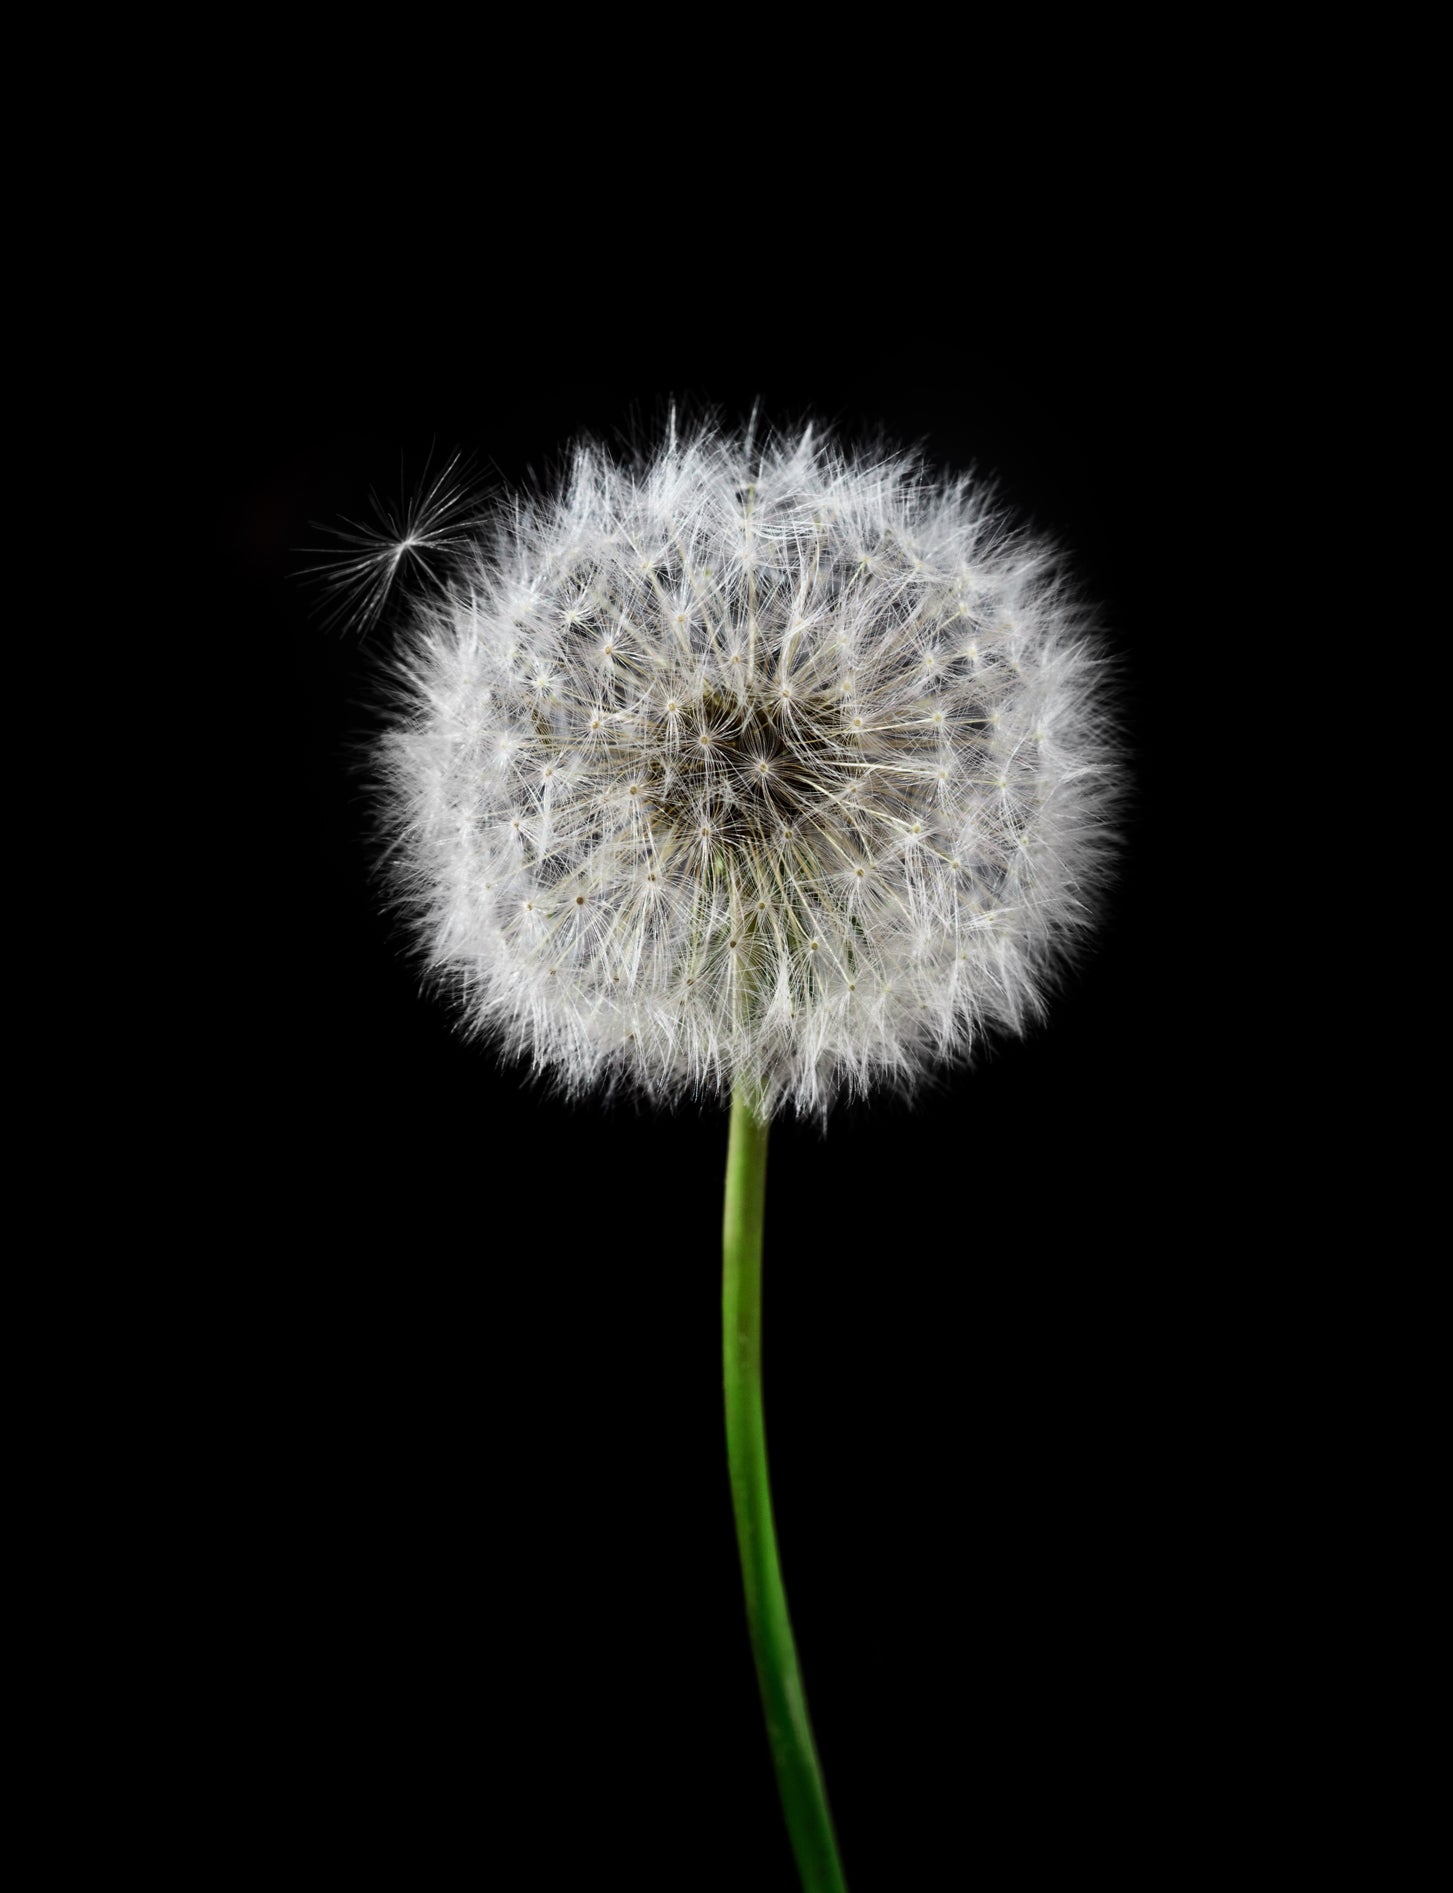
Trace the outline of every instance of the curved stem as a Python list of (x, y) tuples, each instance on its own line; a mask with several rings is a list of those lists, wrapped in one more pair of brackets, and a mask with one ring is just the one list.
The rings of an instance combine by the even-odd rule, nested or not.
[(810, 1724), (778, 1560), (769, 1489), (762, 1391), (762, 1257), (768, 1127), (740, 1091), (734, 1095), (730, 1123), (723, 1234), (723, 1340), (728, 1460), (750, 1635), (784, 1814), (805, 1893), (847, 1893)]

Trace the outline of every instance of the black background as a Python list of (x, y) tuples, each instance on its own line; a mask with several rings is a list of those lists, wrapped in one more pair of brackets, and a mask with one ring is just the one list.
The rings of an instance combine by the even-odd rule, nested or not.
[(302, 572), (329, 526), (416, 485), (426, 459), (465, 450), (498, 487), (547, 470), (573, 435), (659, 422), (668, 397), (789, 424), (806, 416), (919, 444), (939, 467), (991, 471), (1022, 515), (1063, 543), (1119, 657), (1132, 800), (1122, 869), (1096, 942), (1041, 1027), (904, 1107), (888, 1101), (772, 1133), (766, 1266), (768, 1426), (782, 1557), (818, 1740), (854, 1893), (959, 1884), (968, 1860), (998, 1860), (1004, 1885), (1093, 1857), (1163, 1885), (1165, 1837), (1209, 1756), (1204, 1706), (1236, 1661), (1214, 1532), (1236, 1400), (1219, 1365), (1228, 1272), (1201, 1237), (1218, 1209), (1222, 1024), (1208, 985), (1216, 953), (1195, 891), (1216, 796), (1201, 738), (1218, 530), (1201, 507), (1197, 467), (1212, 428), (1191, 364), (1169, 347), (1014, 366), (995, 357), (894, 362), (862, 376), (567, 383), (500, 373), (438, 401), (377, 392), (350, 412), (297, 400), (229, 404), (209, 467), (236, 696), (250, 729), (236, 953), (218, 972), (227, 1024), (206, 1052), (224, 1151), (215, 1200), (249, 1241), (205, 1300), (223, 1384), (206, 1450), (238, 1705), (267, 1708), (260, 1802), (298, 1814), (322, 1861), (334, 1827), (424, 1885), (456, 1854), (531, 1862), (505, 1885), (793, 1888), (740, 1604), (721, 1426), (718, 1248), (724, 1113), (568, 1107), (457, 1034), (380, 905), (357, 753), (388, 632), (328, 629)]

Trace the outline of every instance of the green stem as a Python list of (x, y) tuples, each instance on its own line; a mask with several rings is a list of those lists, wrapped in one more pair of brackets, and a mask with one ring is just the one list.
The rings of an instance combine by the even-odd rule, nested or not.
[(762, 1393), (762, 1259), (768, 1127), (739, 1090), (731, 1109), (723, 1233), (723, 1338), (728, 1460), (750, 1635), (783, 1809), (805, 1893), (847, 1893), (809, 1719), (779, 1565), (769, 1489)]

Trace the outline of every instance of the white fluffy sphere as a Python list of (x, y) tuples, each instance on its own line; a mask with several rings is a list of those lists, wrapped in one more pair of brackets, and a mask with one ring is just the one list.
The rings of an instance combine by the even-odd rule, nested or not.
[(576, 1090), (627, 1086), (658, 1100), (748, 1087), (766, 1113), (788, 1104), (812, 1113), (883, 1082), (908, 1089), (934, 1066), (966, 1055), (987, 1026), (1022, 1027), (1092, 917), (1092, 898), (1111, 850), (1119, 771), (1106, 702), (1105, 659), (1050, 551), (1008, 526), (970, 481), (936, 485), (910, 455), (852, 455), (812, 432), (759, 445), (708, 426), (680, 438), (674, 426), (657, 451), (627, 464), (582, 445), (559, 492), (498, 507), (467, 537), (441, 598), (416, 608), (397, 661), (395, 715), (382, 753), (391, 862), (432, 968), (455, 992), (466, 1022)]

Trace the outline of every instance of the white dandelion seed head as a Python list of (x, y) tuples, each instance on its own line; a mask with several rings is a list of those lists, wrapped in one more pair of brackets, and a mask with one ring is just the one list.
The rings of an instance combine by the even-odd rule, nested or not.
[(627, 1087), (658, 1101), (752, 1089), (765, 1109), (822, 1113), (834, 1099), (886, 1084), (907, 1091), (935, 1067), (967, 1056), (988, 1029), (1023, 1027), (1087, 927), (1112, 849), (1120, 778), (1101, 649), (1049, 548), (1007, 525), (974, 482), (934, 483), (912, 455), (854, 455), (812, 431), (759, 444), (708, 424), (679, 437), (674, 420), (666, 442), (629, 463), (582, 444), (558, 492), (513, 500), (478, 523), (441, 596), (416, 607), (396, 660), (381, 782), (393, 873), (433, 973), (451, 989), (466, 1023), (574, 1091)]

